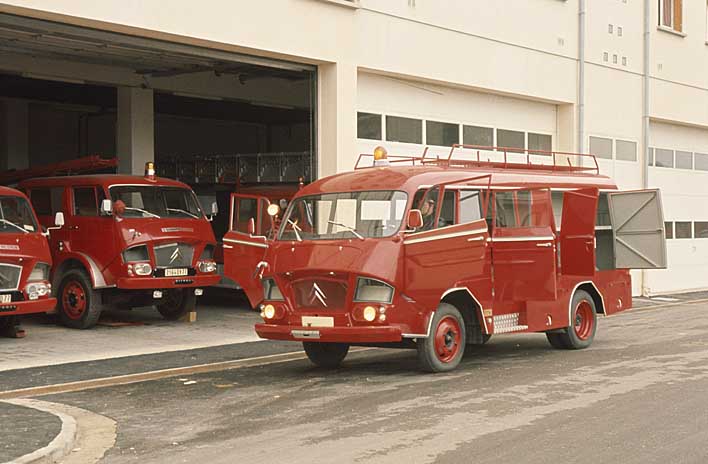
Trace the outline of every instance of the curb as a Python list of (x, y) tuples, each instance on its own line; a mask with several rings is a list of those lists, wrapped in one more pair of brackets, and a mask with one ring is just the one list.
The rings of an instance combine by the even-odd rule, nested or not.
[(77, 435), (77, 422), (73, 417), (62, 412), (57, 411), (52, 403), (37, 400), (23, 399), (16, 399), (14, 400), (6, 400), (5, 402), (11, 404), (30, 408), (49, 413), (57, 417), (61, 420), (61, 431), (48, 445), (29, 454), (25, 455), (3, 464), (53, 464), (58, 462), (73, 450)]

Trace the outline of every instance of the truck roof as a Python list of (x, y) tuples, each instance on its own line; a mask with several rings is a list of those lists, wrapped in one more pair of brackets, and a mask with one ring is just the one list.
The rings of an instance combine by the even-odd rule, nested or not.
[(5, 196), (17, 196), (25, 198), (27, 197), (20, 191), (13, 188), (8, 187), (4, 186), (0, 186), (0, 195)]
[(63, 176), (35, 178), (23, 181), (18, 185), (24, 188), (56, 186), (102, 185), (105, 188), (118, 184), (139, 185), (155, 185), (180, 187), (190, 189), (188, 185), (172, 179), (157, 177), (151, 179), (141, 176), (136, 176), (117, 174), (95, 174), (93, 175)]
[[(513, 169), (497, 168), (486, 166), (482, 167), (458, 168), (431, 165), (401, 166), (393, 166), (364, 168), (323, 178), (304, 187), (299, 193), (301, 195), (353, 191), (376, 190), (401, 190), (411, 192), (423, 187), (427, 187), (437, 184), (479, 176), (491, 175), (491, 187), (548, 188), (557, 189), (596, 188), (603, 190), (617, 190), (617, 184), (609, 177), (592, 173), (537, 169)], [(489, 183), (488, 177), (468, 183), (472, 185), (485, 186)]]

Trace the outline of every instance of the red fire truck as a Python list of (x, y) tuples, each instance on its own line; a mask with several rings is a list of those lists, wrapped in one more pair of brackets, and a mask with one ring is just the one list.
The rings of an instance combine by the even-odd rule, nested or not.
[[(57, 300), (51, 296), (51, 286), (49, 282), (49, 274), (52, 261), (47, 241), (42, 232), (27, 197), (19, 191), (5, 187), (0, 187), (0, 331), (4, 336), (21, 337), (25, 334), (19, 327), (19, 315), (47, 312), (54, 309)], [(60, 212), (55, 219), (58, 228), (63, 224), (63, 216)]]
[(128, 308), (154, 304), (165, 319), (174, 320), (193, 310), (203, 287), (213, 285), (219, 281), (214, 260), (215, 239), (207, 218), (201, 208), (193, 191), (183, 183), (155, 176), (150, 162), (144, 177), (109, 174), (40, 178), (20, 182), (20, 186), (29, 196), (42, 224), (46, 223), (56, 212), (63, 211), (66, 217), (66, 227), (50, 235), (50, 245), (55, 265), (52, 271), (52, 283), (58, 299), (57, 309), (60, 321), (69, 327), (85, 329), (95, 325), (104, 307)]
[[(591, 345), (597, 328), (597, 314), (610, 315), (632, 307), (630, 268), (665, 268), (665, 237), (659, 192), (655, 190), (620, 192), (613, 180), (601, 175), (594, 156), (456, 145), (446, 157), (392, 157), (387, 160), (383, 148), (374, 152), (374, 166), (321, 179), (299, 190), (285, 212), (275, 241), (254, 235), (240, 240), (245, 245), (241, 262), (248, 263), (255, 278), (261, 278), (264, 293), (261, 307), (264, 320), (255, 330), (262, 338), (301, 341), (312, 363), (329, 367), (340, 365), (352, 344), (416, 348), (423, 369), (434, 372), (453, 370), (461, 360), (466, 344), (483, 344), (494, 334), (542, 332), (554, 348), (581, 349)], [(257, 220), (251, 222), (249, 230), (254, 233)], [(482, 161), (493, 155), (503, 159)]]

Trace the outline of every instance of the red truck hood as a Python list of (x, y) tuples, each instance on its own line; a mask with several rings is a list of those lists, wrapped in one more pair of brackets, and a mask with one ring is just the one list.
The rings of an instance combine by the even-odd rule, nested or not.
[(51, 264), (51, 256), (49, 250), (47, 239), (39, 233), (0, 233), (0, 259), (6, 262), (18, 262), (20, 258), (24, 261), (36, 259), (39, 261)]
[(163, 242), (206, 243), (216, 243), (211, 226), (206, 219), (176, 219), (154, 218), (119, 218), (117, 222), (121, 235), (127, 246), (150, 242), (157, 243)]

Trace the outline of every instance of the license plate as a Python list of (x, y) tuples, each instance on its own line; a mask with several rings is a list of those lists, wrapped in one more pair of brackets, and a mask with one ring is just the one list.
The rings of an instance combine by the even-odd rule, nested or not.
[(188, 269), (184, 268), (176, 268), (172, 269), (165, 269), (165, 275), (166, 277), (187, 276), (188, 274)]
[(10, 294), (4, 294), (0, 295), (0, 303), (4, 304), (11, 303), (12, 299), (12, 295)]
[(302, 327), (334, 327), (334, 317), (318, 317), (302, 316)]

